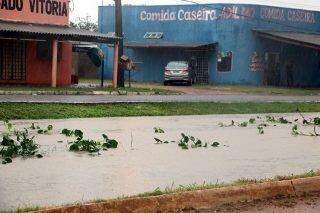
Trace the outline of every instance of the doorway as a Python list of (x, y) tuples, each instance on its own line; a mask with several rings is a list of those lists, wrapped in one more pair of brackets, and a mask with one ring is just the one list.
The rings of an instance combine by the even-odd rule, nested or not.
[(280, 86), (281, 79), (280, 70), (280, 54), (278, 53), (272, 53), (268, 52), (270, 53), (266, 53), (266, 68), (264, 76), (264, 84), (267, 86)]
[(205, 84), (209, 83), (209, 65), (207, 53), (204, 51), (199, 52), (193, 51), (191, 53), (190, 59), (189, 59), (191, 64), (194, 69), (195, 73), (195, 82), (197, 83), (201, 83)]
[(12, 81), (25, 81), (26, 79), (26, 42), (24, 41), (10, 40), (1, 40), (0, 38), (0, 80), (9, 82)]

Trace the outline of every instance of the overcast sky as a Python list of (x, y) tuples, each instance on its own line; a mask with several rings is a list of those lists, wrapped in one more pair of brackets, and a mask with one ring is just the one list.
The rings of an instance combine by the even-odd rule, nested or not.
[[(283, 7), (302, 8), (300, 9), (316, 10), (320, 11), (320, 0), (193, 0), (200, 3), (243, 3), (256, 4), (271, 5)], [(113, 4), (114, 0), (71, 0), (71, 19), (75, 21), (77, 17), (84, 17), (88, 15), (92, 17), (96, 22), (98, 14), (98, 6), (102, 5), (102, 1), (106, 5)], [(146, 5), (156, 5), (177, 4), (187, 4), (179, 0), (122, 0), (123, 4)]]

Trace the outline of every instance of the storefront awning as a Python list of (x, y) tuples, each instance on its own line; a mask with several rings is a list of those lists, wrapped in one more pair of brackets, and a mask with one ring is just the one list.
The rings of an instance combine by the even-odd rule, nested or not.
[(168, 42), (164, 42), (163, 41), (159, 42), (125, 42), (124, 46), (128, 48), (172, 48), (191, 49), (209, 49), (214, 47), (217, 43), (215, 42), (204, 42), (186, 43)]
[(282, 42), (297, 45), (315, 49), (320, 49), (320, 33), (310, 33), (300, 32), (284, 31), (280, 31), (260, 30), (254, 30), (259, 36), (265, 38)]
[(93, 32), (87, 30), (83, 30), (75, 28), (62, 26), (43, 25), (35, 24), (31, 24), (12, 22), (4, 22), (0, 21), (0, 37), (7, 38), (33, 39), (46, 40), (54, 38), (59, 40), (76, 41), (94, 42), (101, 43), (113, 43), (120, 38), (115, 37), (113, 33), (109, 33), (105, 34), (101, 33)]

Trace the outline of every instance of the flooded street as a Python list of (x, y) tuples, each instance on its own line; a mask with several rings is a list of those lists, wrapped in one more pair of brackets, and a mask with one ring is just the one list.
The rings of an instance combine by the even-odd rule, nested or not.
[[(116, 198), (125, 195), (133, 195), (160, 188), (171, 187), (175, 188), (182, 184), (202, 183), (231, 182), (240, 178), (261, 178), (303, 173), (307, 171), (320, 169), (320, 138), (299, 136), (295, 137), (290, 134), (293, 124), (265, 127), (265, 135), (258, 134), (257, 124), (246, 127), (228, 127), (222, 128), (218, 126), (219, 121), (228, 124), (233, 120), (239, 123), (257, 117), (258, 115), (212, 115), (206, 116), (148, 117), (80, 119), (29, 121), (20, 121), (14, 122), (17, 128), (28, 127), (33, 122), (37, 122), (40, 126), (44, 127), (50, 124), (54, 125), (54, 134), (36, 136), (36, 141), (40, 143), (44, 159), (14, 159), (12, 164), (0, 165), (0, 210), (13, 210), (20, 207), (51, 206), (102, 199)], [(102, 151), (100, 156), (68, 152), (67, 138), (59, 134), (63, 128), (83, 130), (87, 139), (102, 139), (102, 134), (106, 134), (111, 138), (117, 139), (120, 143), (119, 148), (115, 150)], [(178, 141), (182, 132), (199, 138), (203, 141), (210, 143), (217, 141), (222, 145), (216, 149), (212, 147), (186, 150), (182, 150), (177, 143), (161, 144), (155, 144), (154, 137), (170, 141)], [(152, 127), (160, 127), (165, 130), (165, 134), (155, 134)], [(301, 131), (312, 132), (312, 127), (301, 127)], [(288, 115), (288, 119), (293, 120), (300, 117), (296, 114)], [(265, 115), (260, 115), (262, 120), (257, 120), (258, 124), (265, 121)], [(307, 114), (311, 117), (320, 116), (317, 114)], [(0, 132), (5, 127), (1, 123)]]

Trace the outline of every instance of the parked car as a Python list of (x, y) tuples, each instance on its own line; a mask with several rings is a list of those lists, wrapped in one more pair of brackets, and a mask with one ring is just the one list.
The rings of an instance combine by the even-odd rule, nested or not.
[(189, 84), (187, 85), (192, 85), (194, 82), (195, 78), (194, 71), (191, 65), (186, 61), (170, 61), (165, 68), (164, 75), (164, 85), (168, 85), (171, 82), (185, 82)]

